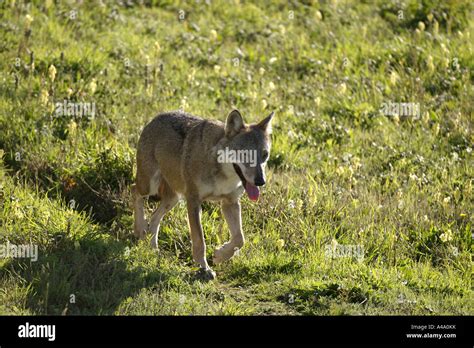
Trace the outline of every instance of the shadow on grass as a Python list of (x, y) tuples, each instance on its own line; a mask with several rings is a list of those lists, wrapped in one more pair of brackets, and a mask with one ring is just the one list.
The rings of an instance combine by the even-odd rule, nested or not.
[(91, 219), (96, 223), (110, 225), (129, 210), (129, 198), (127, 192), (133, 182), (133, 161), (126, 158), (123, 153), (118, 154), (109, 149), (96, 154), (92, 153), (93, 159), (86, 163), (79, 164), (75, 169), (63, 169), (60, 161), (52, 162), (39, 157), (34, 157), (25, 161), (17, 161), (12, 157), (15, 153), (11, 150), (5, 158), (6, 167), (13, 173), (17, 172), (21, 176), (27, 178), (34, 185), (47, 192), (50, 198), (63, 200), (69, 207), (79, 212), (84, 211), (90, 214)]
[(128, 208), (128, 202), (123, 202), (123, 197), (120, 195), (133, 183), (133, 165), (131, 161), (127, 161), (123, 156), (110, 150), (104, 150), (94, 159), (93, 163), (80, 166), (72, 176), (62, 178), (62, 194), (68, 203), (74, 200), (74, 209), (79, 211), (83, 210), (90, 211), (92, 219), (97, 223), (109, 225), (113, 221), (120, 215)]
[(243, 285), (259, 283), (270, 280), (279, 274), (289, 275), (290, 274), (296, 274), (300, 271), (302, 267), (301, 263), (296, 260), (291, 259), (291, 260), (276, 258), (271, 258), (267, 263), (263, 264), (250, 265), (240, 264), (225, 271), (225, 275), (224, 276), (225, 280), (236, 281), (236, 280)]
[(338, 284), (334, 283), (322, 284), (309, 289), (301, 289), (295, 288), (290, 290), (288, 293), (278, 297), (279, 300), (288, 305), (302, 314), (307, 315), (312, 315), (322, 310), (325, 311), (329, 309), (329, 305), (331, 301), (337, 301), (338, 303), (363, 304), (369, 299), (369, 294), (358, 287), (345, 288)]
[(112, 315), (124, 299), (131, 297), (143, 288), (153, 286), (159, 286), (169, 279), (166, 274), (158, 270), (151, 272), (140, 267), (130, 269), (130, 265), (124, 260), (124, 253), (127, 246), (127, 242), (106, 240), (102, 235), (94, 235), (80, 240), (80, 245), (76, 242), (69, 240), (58, 241), (53, 250), (38, 250), (39, 257), (37, 262), (33, 262), (16, 259), (12, 260), (0, 273), (1, 278), (11, 273), (24, 279), (26, 284), (30, 286), (26, 307), (36, 314), (58, 315), (62, 314), (73, 315)]

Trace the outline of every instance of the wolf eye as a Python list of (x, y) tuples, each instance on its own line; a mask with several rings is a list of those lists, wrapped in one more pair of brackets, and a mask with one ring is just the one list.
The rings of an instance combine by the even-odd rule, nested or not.
[(269, 151), (263, 150), (262, 154), (262, 158), (265, 162), (267, 160), (269, 153), (267, 152)]

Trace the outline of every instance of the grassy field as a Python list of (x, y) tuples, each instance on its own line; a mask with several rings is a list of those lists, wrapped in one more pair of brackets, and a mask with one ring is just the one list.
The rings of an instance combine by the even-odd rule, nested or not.
[[(120, 2), (58, 1), (0, 1), (0, 246), (32, 244), (38, 246), (38, 260), (0, 257), (0, 314), (108, 314), (313, 315), (473, 314), (472, 267), (473, 178), (474, 24), (470, 1), (256, 1), (124, 1)], [(233, 107), (239, 108), (247, 122), (257, 121), (275, 109), (273, 147), (267, 172), (268, 181), (257, 204), (242, 197), (243, 224), (247, 242), (237, 258), (216, 267), (217, 279), (207, 283), (195, 279), (184, 203), (179, 205), (163, 219), (158, 252), (151, 250), (149, 241), (135, 240), (129, 190), (134, 177), (136, 146), (141, 129), (158, 112), (181, 109), (203, 117), (223, 120)], [(226, 240), (229, 232), (217, 204), (204, 204), (202, 216), (210, 260), (214, 248)], [(412, 102), (407, 116), (383, 108)], [(81, 103), (96, 113), (59, 112)], [(149, 213), (157, 202), (148, 202)]]

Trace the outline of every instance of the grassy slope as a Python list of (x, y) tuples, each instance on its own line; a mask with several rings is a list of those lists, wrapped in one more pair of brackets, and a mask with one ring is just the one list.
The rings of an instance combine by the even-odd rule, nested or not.
[[(429, 0), (421, 12), (405, 5), (402, 21), (397, 19), (399, 3), (329, 2), (325, 5), (281, 2), (195, 5), (162, 1), (158, 7), (124, 6), (54, 5), (51, 1), (35, 6), (9, 1), (1, 4), (0, 81), (0, 149), (4, 150), (1, 175), (0, 243), (37, 243), (41, 249), (38, 263), (15, 259), (0, 259), (0, 314), (473, 314), (471, 282), (473, 159), (472, 113), (473, 23), (464, 23), (455, 1), (445, 22), (439, 8), (429, 9)], [(161, 230), (159, 255), (150, 250), (148, 241), (138, 243), (131, 235), (132, 218), (129, 206), (129, 184), (133, 181), (134, 152), (141, 128), (156, 112), (180, 108), (205, 117), (223, 120), (232, 106), (238, 107), (248, 121), (255, 121), (275, 109), (277, 113), (267, 186), (258, 205), (243, 197), (243, 222), (247, 243), (239, 257), (217, 268), (218, 280), (207, 284), (194, 280), (184, 205), (179, 205), (166, 217)], [(205, 204), (202, 218), (210, 254), (229, 234), (217, 205)], [(96, 119), (53, 118), (54, 103), (69, 100), (97, 103)], [(421, 103), (420, 119), (387, 117), (378, 113), (381, 103), (390, 101)], [(364, 259), (326, 257), (326, 247), (334, 244), (363, 246)], [(33, 17), (30, 36), (25, 35), (27, 13)], [(53, 64), (57, 71), (54, 82), (48, 68)], [(180, 9), (185, 11), (185, 20), (179, 20)], [(416, 29), (420, 18), (426, 27)]]

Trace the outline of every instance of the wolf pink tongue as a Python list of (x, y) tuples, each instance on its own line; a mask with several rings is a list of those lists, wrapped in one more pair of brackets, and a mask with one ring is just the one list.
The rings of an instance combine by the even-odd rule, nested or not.
[(253, 201), (257, 201), (259, 197), (259, 192), (260, 194), (258, 187), (247, 182), (245, 186), (245, 189), (248, 195), (249, 199)]

